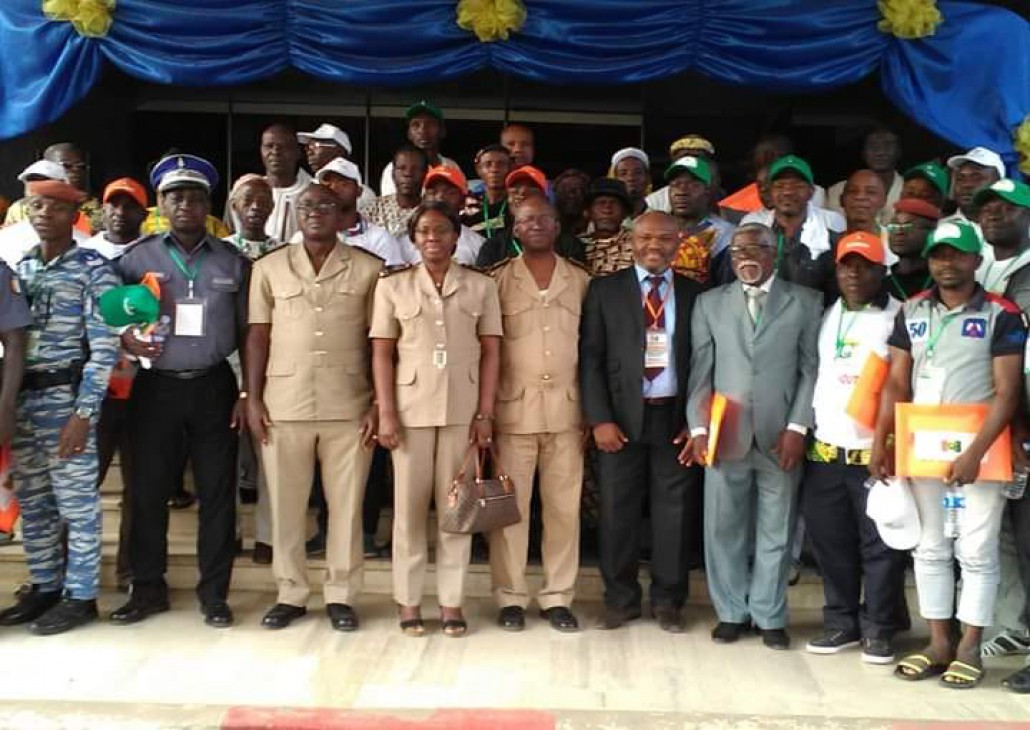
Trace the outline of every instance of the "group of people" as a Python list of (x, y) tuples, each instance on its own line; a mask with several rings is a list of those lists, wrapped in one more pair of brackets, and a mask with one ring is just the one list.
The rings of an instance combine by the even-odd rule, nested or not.
[[(155, 207), (144, 184), (126, 177), (108, 183), (99, 202), (88, 196), (78, 148), (60, 143), (20, 175), (26, 197), (12, 206), (0, 242), (0, 336), (4, 349), (0, 441), (10, 442), (30, 583), (0, 616), (0, 625), (27, 624), (37, 634), (59, 634), (96, 619), (101, 540), (98, 486), (117, 449), (125, 476), (119, 570), (132, 589), (109, 621), (130, 625), (169, 609), (166, 573), (168, 502), (191, 465), (199, 508), (197, 597), (206, 624), (223, 628), (235, 622), (228, 600), (235, 546), (240, 452), (258, 457), (258, 541), (268, 552), (279, 595), (261, 623), (280, 630), (304, 616), (309, 602), (307, 512), (313, 484), (324, 494), (325, 606), (333, 629), (354, 631), (371, 526), (362, 514), (371, 463), (388, 452), (393, 470), (392, 570), (400, 630), (413, 637), (427, 633), (421, 609), (432, 542), (442, 632), (455, 638), (469, 631), (462, 610), (473, 538), (429, 526), (452, 505), (455, 481), (485, 452), (514, 485), (521, 521), (486, 535), (499, 626), (523, 631), (531, 599), (556, 631), (580, 630), (572, 605), (579, 562), (582, 491), (596, 488), (598, 547), (605, 602), (595, 628), (612, 631), (643, 616), (644, 596), (638, 575), (648, 547), (650, 614), (664, 632), (684, 632), (690, 568), (702, 563), (718, 621), (711, 639), (734, 643), (756, 630), (770, 649), (789, 648), (787, 584), (797, 542), (810, 541), (825, 589), (824, 630), (805, 649), (829, 655), (858, 645), (866, 662), (894, 663), (894, 636), (911, 625), (903, 587), (910, 558), (931, 642), (896, 665), (897, 677), (968, 689), (983, 681), (983, 655), (1030, 651), (1027, 604), (1010, 617), (995, 610), (999, 581), (1030, 586), (1030, 498), (1006, 498), (1005, 485), (980, 478), (983, 457), (1008, 428), (1017, 476), (1030, 468), (1024, 361), (1030, 300), (1030, 186), (1007, 177), (999, 156), (983, 148), (897, 173), (899, 139), (883, 128), (867, 135), (863, 168), (826, 191), (783, 136), (756, 145), (752, 185), (726, 196), (713, 144), (697, 134), (676, 139), (657, 191), (647, 153), (632, 147), (614, 152), (605, 177), (569, 170), (551, 180), (536, 166), (532, 130), (514, 123), (474, 156), (475, 184), (441, 150), (445, 116), (424, 100), (407, 110), (408, 142), (397, 149), (375, 196), (354, 161), (348, 135), (330, 123), (300, 134), (278, 123), (261, 134), (262, 174), (247, 174), (233, 183), (224, 218), (210, 210), (219, 175), (207, 160), (174, 150), (149, 172)], [(940, 479), (895, 479), (895, 404), (986, 404), (986, 416)], [(108, 310), (121, 286), (149, 282), (157, 293), (156, 325), (112, 327)], [(851, 402), (872, 357), (889, 364), (869, 421), (853, 416)], [(532, 596), (526, 580), (533, 492), (541, 502), (543, 586)], [(1030, 692), (1030, 667), (1004, 680), (1013, 691)], [(955, 527), (946, 498), (957, 487), (964, 499)], [(1014, 570), (999, 568), (1001, 535), (1007, 535)], [(990, 626), (1004, 627), (1003, 637), (983, 643)]]

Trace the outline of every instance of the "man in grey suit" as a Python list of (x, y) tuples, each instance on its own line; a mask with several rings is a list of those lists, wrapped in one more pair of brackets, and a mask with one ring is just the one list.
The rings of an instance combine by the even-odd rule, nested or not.
[[(687, 417), (692, 439), (680, 454), (681, 462), (707, 464), (704, 501), (704, 540), (708, 588), (720, 620), (711, 638), (721, 644), (736, 641), (752, 621), (762, 632), (764, 644), (775, 649), (788, 649), (786, 592), (798, 486), (807, 430), (813, 426), (813, 395), (817, 372), (817, 337), (823, 308), (820, 293), (775, 277), (776, 236), (763, 224), (745, 224), (735, 231), (730, 249), (731, 263), (738, 280), (702, 294), (692, 314), (692, 353), (688, 389)], [(726, 397), (727, 405), (714, 455), (708, 455), (711, 401), (716, 392)]]

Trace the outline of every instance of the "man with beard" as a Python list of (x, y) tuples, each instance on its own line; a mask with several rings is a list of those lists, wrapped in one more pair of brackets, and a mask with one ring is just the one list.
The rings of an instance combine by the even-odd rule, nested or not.
[[(885, 200), (881, 207), (889, 207), (901, 197), (904, 179), (895, 169), (902, 153), (897, 135), (890, 130), (882, 127), (873, 129), (866, 134), (863, 145), (862, 158), (868, 172), (872, 172), (879, 180), (885, 196)], [(844, 201), (845, 190), (851, 177), (831, 186), (827, 191), (827, 207), (842, 213), (846, 213)], [(880, 212), (878, 208), (873, 212), (873, 216)], [(848, 228), (849, 232), (853, 230), (866, 230)]]
[[(700, 295), (692, 317), (692, 347), (687, 414), (691, 438), (680, 454), (682, 463), (706, 465), (704, 501), (704, 545), (707, 582), (719, 620), (711, 638), (718, 643), (736, 642), (752, 622), (761, 631), (764, 644), (771, 649), (788, 649), (787, 585), (799, 482), (807, 432), (813, 425), (813, 395), (818, 369), (817, 338), (822, 305), (819, 293), (782, 279), (775, 271), (776, 233), (761, 224), (744, 224), (734, 233), (729, 253), (737, 280)], [(729, 416), (724, 420), (715, 453), (708, 453), (712, 402), (716, 393), (726, 397)]]
[(261, 135), (260, 153), (267, 181), (272, 188), (273, 200), (273, 209), (265, 228), (267, 235), (279, 241), (289, 241), (297, 231), (296, 198), (312, 181), (311, 176), (299, 166), (300, 152), (296, 134), (286, 124), (276, 123), (266, 128)]
[(962, 221), (971, 223), (974, 229), (982, 240), (982, 234), (977, 219), (977, 211), (974, 199), (975, 194), (984, 188), (1005, 177), (1005, 166), (1000, 156), (992, 150), (982, 147), (976, 147), (963, 154), (951, 157), (947, 161), (947, 166), (952, 172), (952, 197), (958, 207), (957, 212), (942, 221)]
[[(407, 137), (409, 142), (425, 154), (429, 167), (444, 166), (460, 169), (458, 163), (440, 153), (441, 144), (446, 135), (444, 116), (442, 110), (426, 100), (422, 100), (408, 108), (404, 113), (407, 124)], [(393, 161), (383, 169), (380, 185), (380, 195), (388, 195), (397, 192), (393, 177)]]

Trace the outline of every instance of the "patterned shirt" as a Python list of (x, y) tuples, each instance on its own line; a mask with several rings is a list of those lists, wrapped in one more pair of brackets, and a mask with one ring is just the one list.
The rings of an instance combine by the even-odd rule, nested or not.
[(396, 194), (391, 194), (374, 199), (366, 206), (359, 205), (359, 211), (366, 219), (388, 231), (390, 235), (398, 239), (406, 235), (408, 222), (414, 212), (415, 208), (402, 208), (398, 202)]
[(17, 273), (28, 298), (33, 321), (29, 328), (26, 355), (26, 367), (30, 372), (71, 367), (73, 363), (83, 364), (82, 379), (76, 401), (76, 408), (88, 409), (97, 414), (106, 391), (110, 374), (119, 356), (119, 340), (116, 331), (103, 322), (97, 302), (102, 294), (120, 285), (119, 277), (106, 259), (95, 251), (75, 246), (49, 262), (43, 262), (40, 246), (35, 246), (18, 264)]
[(709, 217), (703, 220), (698, 226), (691, 229), (685, 229), (680, 232), (680, 245), (672, 265), (676, 272), (689, 277), (702, 284), (707, 284), (710, 277), (710, 263), (712, 258), (728, 247), (734, 229), (732, 225), (718, 218)]
[(606, 237), (598, 237), (592, 233), (582, 237), (585, 249), (587, 266), (592, 276), (603, 276), (615, 273), (630, 266), (634, 263), (632, 243), (632, 234), (630, 230), (622, 229), (617, 235)]
[(263, 241), (256, 241), (244, 238), (237, 233), (222, 239), (231, 244), (248, 258), (252, 261), (283, 245), (273, 237), (269, 237)]

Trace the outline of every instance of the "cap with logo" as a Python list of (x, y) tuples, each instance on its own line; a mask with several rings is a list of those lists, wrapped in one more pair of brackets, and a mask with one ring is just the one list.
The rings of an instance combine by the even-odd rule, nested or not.
[(962, 221), (946, 221), (938, 225), (928, 238), (922, 253), (923, 257), (929, 256), (933, 249), (939, 246), (946, 245), (965, 253), (980, 254), (982, 250), (982, 241), (972, 224)]
[(458, 188), (462, 193), (467, 195), (468, 191), (468, 186), (466, 177), (459, 168), (448, 165), (438, 165), (430, 168), (425, 177), (423, 184), (423, 192), (436, 180), (443, 180)]
[(1025, 183), (1008, 179), (1001, 179), (978, 191), (973, 198), (976, 205), (981, 205), (992, 198), (999, 198), (1016, 206), (1030, 208), (1030, 186)]
[(530, 182), (543, 191), (547, 192), (547, 180), (545, 174), (537, 168), (531, 165), (525, 165), (509, 173), (505, 179), (505, 187), (509, 188), (518, 180), (524, 178), (528, 178)]
[(296, 135), (299, 143), (304, 144), (314, 141), (332, 142), (343, 148), (348, 154), (352, 154), (352, 144), (346, 132), (331, 124), (323, 123), (315, 130), (311, 132), (300, 132)]
[(148, 205), (148, 197), (147, 192), (143, 185), (134, 179), (127, 177), (123, 177), (110, 182), (103, 191), (102, 202), (107, 203), (115, 196), (121, 194), (129, 196), (137, 202), (141, 207), (146, 208)]
[(870, 489), (867, 496), (866, 515), (875, 522), (881, 538), (887, 546), (897, 550), (909, 550), (915, 548), (919, 541), (921, 532), (921, 523), (916, 503), (907, 479), (893, 478), (889, 480), (879, 480)]
[(426, 114), (433, 117), (439, 121), (444, 121), (444, 115), (440, 108), (428, 101), (423, 99), (407, 108), (405, 112), (405, 119), (409, 121), (419, 114)]
[(921, 177), (927, 180), (932, 184), (940, 191), (942, 195), (947, 196), (949, 188), (949, 176), (947, 170), (936, 162), (930, 161), (912, 167), (905, 171), (903, 175), (904, 180), (908, 180)]
[(23, 170), (17, 177), (20, 182), (27, 183), (33, 178), (42, 179), (56, 180), (67, 183), (68, 181), (67, 173), (62, 165), (56, 162), (49, 160), (41, 159), (32, 163)]
[(883, 243), (880, 236), (864, 231), (857, 231), (844, 236), (838, 241), (835, 255), (835, 259), (838, 263), (846, 256), (850, 254), (858, 255), (875, 264), (884, 264), (886, 255)]
[(327, 174), (332, 173), (339, 175), (341, 177), (352, 180), (357, 184), (360, 189), (363, 185), (360, 170), (355, 163), (342, 157), (336, 157), (317, 171), (316, 176), (316, 181), (324, 185)]
[(200, 187), (209, 191), (218, 184), (219, 176), (214, 166), (207, 160), (195, 155), (187, 154), (175, 154), (163, 158), (155, 165), (150, 174), (150, 182), (152, 187), (161, 193), (178, 188), (187, 187)]
[(671, 163), (665, 172), (664, 177), (667, 182), (684, 172), (691, 174), (706, 185), (710, 185), (711, 181), (711, 169), (708, 162), (704, 157), (691, 156), (682, 157)]
[(807, 161), (795, 155), (785, 155), (774, 161), (769, 167), (767, 179), (771, 182), (784, 173), (790, 171), (794, 172), (799, 175), (811, 185), (814, 185), (814, 176), (811, 167)]
[(160, 314), (160, 302), (151, 290), (143, 284), (136, 284), (116, 287), (102, 294), (99, 300), (100, 313), (105, 323), (112, 327), (149, 324), (157, 322)]
[(1000, 156), (995, 152), (987, 148), (978, 146), (971, 149), (964, 154), (951, 157), (947, 160), (947, 165), (951, 170), (956, 170), (966, 163), (973, 163), (985, 167), (990, 167), (996, 170), (1000, 178), (1004, 178), (1006, 174), (1005, 166)]

